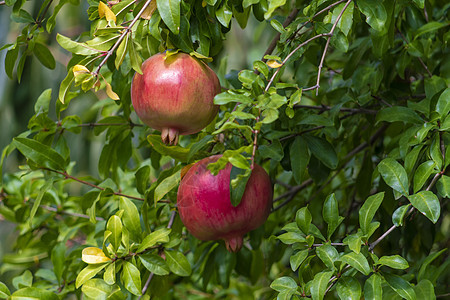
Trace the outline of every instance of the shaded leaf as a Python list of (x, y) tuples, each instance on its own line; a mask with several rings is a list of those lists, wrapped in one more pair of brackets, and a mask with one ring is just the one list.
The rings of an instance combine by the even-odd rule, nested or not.
[(369, 226), (372, 221), (375, 214), (382, 202), (384, 197), (384, 192), (380, 192), (367, 198), (366, 200), (359, 211), (359, 221), (361, 229), (365, 235), (368, 233)]
[(397, 275), (391, 274), (384, 274), (384, 277), (386, 281), (393, 290), (399, 295), (403, 298), (409, 300), (414, 300), (416, 299), (416, 295), (414, 290), (408, 281)]

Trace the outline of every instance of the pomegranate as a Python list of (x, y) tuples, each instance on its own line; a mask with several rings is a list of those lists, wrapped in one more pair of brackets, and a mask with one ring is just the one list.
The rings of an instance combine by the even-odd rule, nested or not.
[(200, 240), (224, 240), (228, 251), (236, 252), (241, 249), (243, 242), (243, 237), (246, 233), (259, 227), (265, 222), (271, 210), (273, 194), (270, 178), (264, 169), (260, 166), (255, 164), (247, 184), (240, 204), (234, 208), (230, 201), (230, 174), (232, 166), (230, 163), (215, 176), (207, 169), (207, 165), (220, 159), (220, 155), (216, 155), (201, 160), (192, 166), (186, 173), (182, 179), (178, 190), (177, 201), (180, 218), (190, 233)]
[(162, 53), (151, 56), (141, 66), (143, 75), (136, 73), (133, 79), (131, 89), (131, 97), (133, 106), (139, 118), (147, 125), (161, 132), (163, 142), (170, 145), (177, 144), (179, 134), (186, 135), (198, 132), (208, 125), (214, 118), (218, 111), (218, 106), (213, 103), (214, 96), (219, 93), (221, 89), (219, 81), (215, 73), (203, 62), (185, 53), (179, 53), (169, 56)]

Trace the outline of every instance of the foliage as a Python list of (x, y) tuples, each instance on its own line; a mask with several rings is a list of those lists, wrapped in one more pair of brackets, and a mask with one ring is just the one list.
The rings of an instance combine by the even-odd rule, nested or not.
[[(361, 299), (431, 299), (448, 292), (448, 258), (450, 175), (450, 103), (449, 2), (441, 0), (338, 0), (287, 1), (279, 0), (156, 0), (88, 1), (89, 30), (73, 37), (54, 32), (58, 14), (65, 4), (82, 5), (78, 0), (43, 1), (35, 14), (27, 10), (25, 0), (5, 0), (0, 8), (11, 11), (11, 21), (21, 25), (21, 33), (13, 43), (4, 45), (6, 74), (20, 81), (29, 56), (35, 56), (46, 68), (55, 69), (56, 62), (45, 41), (55, 38), (61, 47), (72, 54), (58, 92), (46, 89), (35, 102), (28, 128), (3, 149), (0, 165), (19, 152), (24, 162), (16, 171), (2, 174), (0, 196), (0, 216), (18, 225), (15, 252), (4, 255), (1, 272), (13, 279), (0, 284), (0, 298), (29, 297), (53, 299), (74, 295), (97, 299), (124, 299), (132, 297), (161, 299), (208, 298), (251, 299)], [(226, 252), (223, 242), (195, 240), (184, 228), (176, 212), (176, 191), (185, 166), (207, 156), (220, 153), (224, 157), (209, 167), (215, 173), (229, 163), (246, 174), (232, 179), (233, 188), (240, 188), (255, 161), (266, 168), (274, 183), (274, 208), (265, 225), (249, 234), (243, 249), (237, 255)], [(206, 61), (214, 60), (224, 91), (214, 99), (222, 108), (216, 120), (199, 134), (182, 137), (178, 146), (165, 146), (151, 129), (142, 126), (133, 111), (129, 92), (132, 78), (144, 59), (168, 48), (167, 55), (181, 50)], [(238, 71), (228, 69), (223, 44), (233, 25), (275, 36), (264, 56)], [(74, 160), (73, 151), (81, 139), (84, 145), (95, 143), (101, 148), (95, 173), (81, 168), (84, 157)], [(103, 99), (79, 114), (70, 114), (70, 108), (86, 92)], [(240, 201), (239, 196), (232, 196), (233, 205)]]

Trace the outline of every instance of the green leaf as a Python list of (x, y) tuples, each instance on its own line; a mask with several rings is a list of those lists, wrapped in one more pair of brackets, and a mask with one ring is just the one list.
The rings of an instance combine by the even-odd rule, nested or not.
[[(362, 241), (360, 236), (357, 234), (350, 234), (352, 235), (348, 235), (343, 241), (344, 243), (348, 245), (350, 250), (358, 254), (360, 253)], [(373, 222), (372, 224), (374, 224)]]
[(77, 289), (86, 282), (97, 274), (109, 264), (110, 263), (104, 263), (102, 264), (91, 264), (86, 267), (79, 272), (77, 277), (76, 279), (76, 283), (75, 285)]
[(304, 208), (299, 209), (296, 214), (296, 221), (297, 225), (304, 234), (307, 235), (309, 234), (309, 230), (312, 219), (312, 216), (310, 212), (307, 207), (302, 207)]
[(112, 286), (107, 284), (103, 279), (95, 278), (96, 279), (91, 279), (85, 283), (82, 287), (82, 291), (84, 295), (93, 299), (107, 299), (111, 292), (113, 287)]
[(440, 204), (439, 200), (435, 194), (430, 191), (422, 191), (418, 193), (410, 196), (408, 198), (413, 206), (417, 209), (435, 224), (438, 220), (440, 215)]
[(172, 157), (173, 158), (182, 162), (188, 162), (187, 158), (190, 150), (179, 146), (168, 146), (163, 143), (160, 135), (149, 135), (148, 137), (147, 135), (147, 140), (154, 150), (163, 155), (167, 155)]
[(359, 283), (355, 278), (348, 276), (344, 276), (340, 278), (339, 279), (336, 287), (337, 289), (338, 295), (341, 300), (359, 300), (361, 297), (361, 287)]
[(69, 38), (62, 35), (58, 33), (56, 38), (61, 47), (74, 54), (82, 55), (86, 56), (91, 55), (96, 55), (100, 54), (101, 51), (98, 50), (88, 46), (88, 45), (84, 43), (80, 43), (73, 41)]
[(390, 256), (385, 256), (381, 257), (378, 261), (378, 264), (381, 265), (387, 266), (394, 269), (404, 269), (409, 268), (409, 265), (407, 261), (402, 257), (398, 255), (394, 255)]
[(442, 175), (440, 179), (437, 181), (436, 185), (438, 192), (442, 197), (446, 197), (449, 198), (450, 196), (450, 177), (445, 175)]
[(378, 1), (364, 0), (358, 0), (357, 5), (359, 9), (366, 17), (366, 22), (375, 30), (381, 32), (385, 32), (385, 26), (387, 19), (387, 13), (385, 8), (382, 2)]
[(262, 158), (269, 158), (276, 161), (280, 161), (283, 159), (284, 155), (283, 149), (282, 145), (279, 140), (273, 140), (272, 144), (267, 145), (265, 144), (258, 147), (259, 154), (260, 154)]
[(141, 288), (141, 281), (140, 272), (138, 268), (133, 264), (127, 261), (124, 261), (122, 269), (121, 278), (124, 285), (127, 290), (131, 293), (137, 296), (138, 296), (142, 295)]
[(384, 198), (384, 192), (380, 192), (367, 198), (367, 199), (364, 203), (359, 211), (359, 221), (361, 229), (365, 235), (368, 233), (369, 226), (372, 221), (374, 216), (376, 212), (380, 206)]
[(114, 251), (117, 251), (121, 243), (122, 237), (122, 223), (120, 217), (116, 215), (112, 215), (114, 216), (111, 216), (107, 223), (106, 229), (110, 231), (112, 233), (110, 237), (109, 236), (109, 240), (114, 249)]
[(295, 272), (298, 268), (308, 256), (309, 250), (307, 249), (305, 249), (298, 252), (290, 257), (290, 263), (291, 269)]
[(116, 262), (112, 262), (107, 266), (103, 275), (103, 278), (106, 283), (110, 285), (113, 285), (116, 281)]
[(233, 165), (230, 172), (230, 201), (233, 206), (236, 207), (240, 204), (248, 181), (251, 175), (251, 169), (243, 169), (236, 167)]
[(286, 2), (286, 0), (271, 0), (270, 2), (269, 0), (269, 5), (267, 10), (264, 14), (264, 17), (266, 20), (269, 19), (272, 14), (278, 7), (283, 6)]
[(66, 248), (65, 243), (60, 242), (62, 243), (55, 244), (57, 245), (52, 249), (51, 254), (51, 259), (53, 266), (53, 272), (54, 272), (59, 284), (63, 283), (62, 282), (62, 278), (63, 272), (65, 265), (65, 258)]
[(232, 17), (232, 12), (230, 8), (228, 7), (227, 2), (223, 2), (222, 6), (216, 10), (216, 17), (219, 22), (225, 27), (228, 28)]
[(385, 182), (392, 188), (397, 191), (406, 196), (409, 194), (408, 191), (409, 190), (408, 179), (405, 169), (393, 158), (387, 158), (383, 160), (378, 164), (378, 169)]
[(382, 121), (391, 122), (389, 123), (396, 122), (400, 122), (414, 124), (421, 124), (425, 121), (412, 109), (408, 107), (398, 106), (392, 106), (379, 111), (376, 118), (377, 123)]
[(405, 299), (410, 300), (414, 300), (416, 299), (416, 295), (413, 288), (412, 287), (408, 281), (397, 275), (391, 274), (384, 274), (384, 277), (386, 281), (393, 290), (400, 296)]
[(310, 153), (308, 149), (308, 146), (305, 140), (301, 136), (297, 136), (294, 141), (291, 145), (289, 150), (290, 152), (290, 157), (291, 167), (295, 181), (300, 184), (303, 176), (306, 170), (310, 157)]
[(156, 2), (159, 13), (162, 19), (172, 33), (179, 34), (180, 28), (180, 0), (157, 0)]
[(119, 209), (124, 211), (123, 213), (122, 220), (123, 224), (130, 232), (135, 237), (139, 238), (142, 232), (141, 228), (140, 219), (139, 213), (137, 208), (133, 202), (129, 199), (125, 197), (120, 197), (119, 204)]
[(181, 179), (181, 170), (178, 170), (178, 171), (163, 180), (162, 181), (156, 188), (154, 194), (154, 199), (155, 203), (156, 203), (162, 199), (165, 195), (178, 185)]
[(152, 247), (158, 243), (165, 243), (169, 242), (169, 235), (171, 231), (172, 230), (167, 228), (163, 228), (155, 231), (146, 236), (139, 247), (137, 251), (137, 252), (141, 252), (147, 249)]
[(419, 282), (423, 280), (425, 277), (428, 266), (438, 257), (447, 251), (447, 248), (446, 248), (431, 254), (425, 259), (420, 267), (417, 277), (417, 279)]
[(51, 100), (51, 97), (52, 89), (49, 88), (42, 92), (41, 94), (36, 101), (34, 108), (36, 114), (40, 113), (44, 113), (44, 114), (48, 113), (49, 109), (49, 105)]
[(144, 267), (148, 270), (156, 275), (164, 276), (169, 274), (170, 270), (163, 258), (157, 255), (153, 254), (142, 254), (144, 255), (139, 255), (139, 258)]
[(418, 39), (421, 35), (435, 31), (439, 30), (439, 29), (447, 26), (450, 24), (446, 23), (435, 22), (431, 21), (433, 22), (428, 22), (419, 28), (414, 35), (414, 40)]
[(349, 265), (357, 270), (366, 276), (370, 274), (371, 270), (367, 260), (365, 256), (361, 253), (358, 254), (354, 252), (350, 252), (340, 258), (341, 261)]
[(340, 224), (344, 218), (339, 216), (339, 211), (337, 199), (335, 197), (334, 193), (330, 195), (329, 195), (325, 201), (323, 205), (322, 213), (324, 221), (328, 224), (327, 237), (329, 240), (331, 236)]
[(425, 0), (413, 0), (413, 1), (418, 7), (422, 9), (424, 8), (424, 4)]
[(418, 284), (414, 286), (414, 290), (416, 294), (416, 299), (421, 299), (434, 300), (437, 298), (436, 297), (433, 284), (428, 280), (426, 278), (425, 280), (421, 280)]
[(197, 153), (203, 148), (211, 141), (213, 140), (213, 136), (211, 135), (207, 135), (200, 140), (192, 145), (189, 150), (187, 157), (187, 161), (191, 161), (191, 160), (194, 156)]
[(166, 262), (170, 270), (177, 275), (182, 276), (189, 276), (192, 272), (191, 266), (189, 262), (185, 256), (180, 252), (172, 250), (167, 250), (167, 248), (164, 252), (166, 256)]
[(369, 279), (367, 279), (364, 285), (364, 296), (366, 300), (382, 300), (382, 280), (380, 276), (374, 272)]
[(123, 39), (117, 48), (116, 53), (116, 57), (114, 62), (115, 64), (116, 69), (120, 69), (119, 68), (122, 64), (128, 51), (129, 46), (129, 42), (131, 44), (132, 42), (129, 37), (131, 36), (130, 34), (126, 34), (125, 38)]
[(15, 47), (7, 51), (7, 53), (5, 59), (5, 71), (9, 78), (12, 79), (13, 79), (13, 73), (14, 67), (18, 57), (19, 52), (19, 48), (20, 47), (16, 46)]
[(418, 166), (414, 175), (414, 193), (416, 193), (421, 189), (428, 179), (433, 172), (435, 166), (435, 162), (432, 160), (430, 160), (425, 162)]
[(443, 118), (448, 115), (448, 114), (450, 111), (450, 88), (446, 88), (442, 94), (440, 96), (436, 105), (436, 112), (438, 112), (441, 117), (442, 118)]
[(64, 170), (66, 165), (65, 159), (57, 152), (50, 147), (39, 142), (39, 141), (31, 139), (19, 137), (13, 139), (14, 146), (27, 158), (31, 160), (40, 166), (55, 170)]
[(145, 194), (147, 187), (149, 183), (150, 171), (151, 171), (150, 166), (146, 165), (138, 169), (135, 174), (136, 182), (136, 187), (139, 193), (144, 194)]
[(334, 262), (339, 258), (339, 254), (337, 250), (332, 246), (328, 244), (326, 244), (316, 248), (316, 253), (317, 255), (325, 265), (328, 269), (335, 270)]
[(224, 92), (215, 96), (214, 100), (214, 104), (219, 105), (224, 105), (229, 103), (234, 102), (245, 104), (249, 104), (253, 101), (250, 97), (240, 94), (232, 94), (228, 92)]
[(38, 59), (43, 65), (49, 69), (54, 69), (56, 65), (55, 60), (51, 52), (50, 51), (44, 44), (38, 42), (34, 44), (33, 52)]
[(7, 286), (2, 282), (0, 282), (0, 297), (1, 299), (5, 299), (9, 296), (11, 295), (9, 290)]
[(338, 162), (338, 158), (334, 148), (326, 139), (314, 136), (308, 135), (304, 135), (306, 142), (311, 153), (317, 158), (326, 166), (331, 169), (336, 169)]
[(293, 278), (287, 276), (283, 276), (276, 279), (270, 284), (270, 287), (274, 290), (278, 292), (282, 292), (286, 290), (292, 290), (297, 289), (297, 284)]
[(263, 74), (266, 79), (269, 75), (269, 69), (267, 65), (263, 62), (258, 60), (253, 62), (253, 68), (258, 71), (262, 74)]
[(277, 238), (283, 242), (285, 244), (291, 245), (290, 244), (306, 242), (305, 238), (298, 232), (289, 232), (279, 235)]
[(8, 299), (13, 300), (39, 300), (43, 299), (48, 300), (59, 300), (59, 297), (54, 292), (35, 287), (25, 287), (14, 292)]
[(324, 298), (327, 287), (332, 275), (333, 275), (333, 271), (329, 271), (331, 272), (322, 272), (318, 273), (315, 275), (310, 288), (311, 295), (313, 300), (321, 300)]
[(392, 221), (394, 225), (398, 227), (403, 225), (404, 218), (411, 204), (409, 204), (401, 206), (395, 210), (392, 216)]

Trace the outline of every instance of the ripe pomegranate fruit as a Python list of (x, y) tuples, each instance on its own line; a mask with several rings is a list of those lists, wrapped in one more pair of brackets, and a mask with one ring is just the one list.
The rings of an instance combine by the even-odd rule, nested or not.
[(207, 165), (220, 159), (220, 155), (215, 155), (201, 160), (192, 166), (186, 173), (182, 179), (178, 190), (177, 201), (180, 218), (190, 233), (200, 240), (224, 240), (228, 251), (236, 252), (241, 249), (243, 242), (243, 237), (246, 233), (259, 227), (266, 221), (271, 209), (273, 196), (271, 182), (269, 176), (261, 166), (255, 164), (251, 175), (248, 181), (240, 204), (234, 208), (230, 201), (230, 174), (232, 166), (230, 163), (215, 176), (207, 169)]
[(151, 56), (141, 66), (143, 75), (136, 73), (133, 79), (131, 89), (131, 97), (133, 106), (139, 118), (147, 125), (161, 132), (163, 142), (170, 145), (177, 144), (179, 134), (186, 135), (198, 132), (208, 125), (214, 118), (218, 111), (218, 106), (213, 103), (214, 96), (219, 93), (221, 89), (219, 81), (215, 73), (203, 62), (185, 53), (179, 53), (169, 56), (162, 53)]

